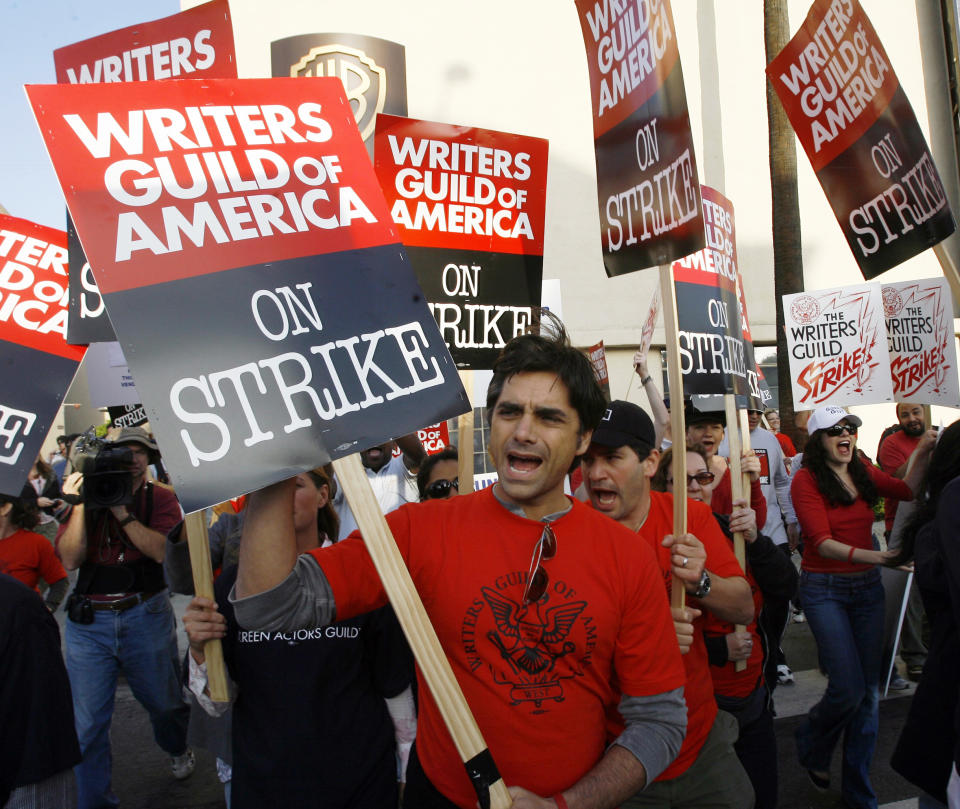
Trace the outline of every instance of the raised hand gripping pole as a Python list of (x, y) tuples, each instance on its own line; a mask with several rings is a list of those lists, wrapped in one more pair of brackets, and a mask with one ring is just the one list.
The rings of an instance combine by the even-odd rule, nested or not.
[(440, 643), (369, 484), (357, 454), (333, 461), (334, 469), (355, 517), (366, 546), (401, 626), (477, 793), (481, 809), (508, 809), (512, 802)]
[[(195, 594), (210, 599), (214, 598), (212, 565), (210, 555), (208, 533), (205, 513), (201, 510), (187, 515), (185, 519), (188, 547), (193, 577)], [(213, 638), (204, 643), (204, 655), (207, 671), (208, 689), (211, 700), (215, 702), (229, 702), (229, 694), (225, 667), (220, 638)]]

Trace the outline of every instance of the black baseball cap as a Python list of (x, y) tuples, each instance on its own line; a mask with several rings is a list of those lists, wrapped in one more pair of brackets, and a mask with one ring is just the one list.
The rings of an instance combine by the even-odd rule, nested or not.
[(687, 401), (685, 405), (685, 425), (689, 427), (697, 424), (708, 423), (719, 423), (726, 428), (726, 415), (724, 410), (701, 410), (694, 406), (692, 402)]
[(621, 400), (614, 400), (609, 405), (592, 435), (591, 442), (614, 449), (630, 442), (639, 442), (650, 448), (655, 447), (656, 435), (652, 421), (645, 411), (635, 404)]

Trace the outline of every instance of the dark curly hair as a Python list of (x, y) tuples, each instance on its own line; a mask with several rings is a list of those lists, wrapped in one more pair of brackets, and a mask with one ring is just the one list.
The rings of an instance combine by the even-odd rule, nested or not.
[[(857, 498), (851, 495), (827, 461), (827, 454), (823, 441), (824, 430), (817, 430), (810, 437), (805, 446), (802, 462), (802, 466), (808, 469), (813, 476), (820, 494), (824, 496), (831, 506), (851, 505)], [(848, 465), (848, 471), (860, 498), (872, 508), (878, 500), (878, 493), (859, 451), (855, 450)]]
[(25, 490), (20, 497), (0, 493), (0, 506), (9, 503), (13, 505), (8, 518), (16, 527), (31, 531), (40, 523), (40, 517), (36, 494), (28, 483), (24, 488)]
[(948, 483), (960, 475), (960, 419), (945, 428), (932, 454), (920, 491), (917, 496), (917, 508), (902, 532), (900, 551), (895, 564), (903, 564), (913, 559), (916, 539), (920, 529), (934, 520), (939, 504), (941, 493)]
[(516, 337), (506, 344), (493, 367), (493, 377), (488, 387), (486, 404), (488, 421), (492, 420), (492, 413), (507, 380), (520, 373), (543, 372), (555, 373), (567, 388), (571, 405), (578, 413), (581, 433), (595, 428), (606, 409), (607, 404), (590, 362), (585, 354), (572, 346), (562, 322), (546, 310), (539, 310), (540, 334), (524, 334)]

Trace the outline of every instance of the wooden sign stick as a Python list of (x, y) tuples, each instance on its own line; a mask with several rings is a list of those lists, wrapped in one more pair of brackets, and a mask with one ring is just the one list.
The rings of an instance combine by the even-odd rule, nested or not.
[(470, 410), (458, 417), (458, 476), (459, 492), (465, 494), (473, 492), (474, 488), (474, 414), (472, 401), (473, 391), (473, 372), (469, 370), (461, 370), (459, 374), (470, 405)]
[[(744, 477), (741, 467), (741, 458), (742, 448), (740, 427), (734, 394), (725, 394), (724, 398), (731, 479), (731, 495), (734, 502), (744, 497)], [(734, 535), (734, 554), (742, 570), (746, 571), (745, 544), (742, 532), (736, 531)], [(735, 664), (735, 671), (743, 671), (746, 667), (746, 660), (738, 660)], [(747, 627), (737, 624), (736, 631), (742, 631)]]
[(354, 454), (333, 462), (337, 478), (343, 487), (368, 551), (380, 577), (388, 597), (440, 712), (483, 805), (487, 786), (492, 809), (508, 809), (512, 802), (505, 785), (495, 770), (484, 740), (445, 654), (370, 486), (358, 455)]
[[(189, 553), (196, 596), (214, 599), (213, 576), (206, 519), (204, 511), (197, 511), (186, 516), (185, 523)], [(215, 702), (229, 702), (229, 693), (221, 642), (217, 637), (204, 642), (204, 653), (210, 699)]]
[[(672, 436), (674, 449), (671, 466), (674, 484), (673, 505), (673, 535), (685, 534), (687, 530), (686, 465), (686, 432), (684, 412), (683, 380), (679, 356), (677, 302), (671, 265), (660, 265), (659, 270), (667, 356), (667, 366), (671, 405), (670, 410)], [(671, 606), (681, 608), (685, 606), (685, 590), (683, 582), (674, 577), (671, 588)]]

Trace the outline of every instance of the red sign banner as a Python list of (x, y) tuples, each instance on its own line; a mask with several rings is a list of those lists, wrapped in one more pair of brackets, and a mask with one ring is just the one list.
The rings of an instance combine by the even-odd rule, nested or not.
[(609, 402), (611, 398), (609, 377), (604, 345), (602, 339), (600, 342), (586, 349), (586, 353), (591, 362), (597, 381), (604, 393), (605, 399)]
[(865, 278), (870, 279), (941, 241), (956, 228), (945, 192), (920, 127), (877, 34), (857, 0), (815, 0), (797, 34), (768, 66), (766, 71), (805, 150)]
[(548, 147), (547, 140), (482, 129), (383, 115), (377, 117), (374, 166), (403, 243), (441, 331), (459, 368), (490, 369), (504, 344), (531, 325), (533, 307), (539, 307), (541, 299)]
[(673, 271), (677, 299), (679, 352), (685, 393), (706, 395), (732, 393), (745, 394), (747, 390), (747, 372), (742, 328), (739, 321), (739, 304), (736, 291), (738, 272), (734, 212), (732, 202), (716, 190), (706, 186), (701, 186), (706, 242), (707, 247), (673, 262)]
[(703, 221), (697, 170), (676, 33), (669, 0), (630, 3), (613, 0), (577, 0), (590, 75), (603, 259), (609, 277), (667, 263), (704, 247)]
[[(54, 56), (58, 83), (70, 84), (191, 78), (236, 78), (236, 63), (231, 19), (227, 0), (216, 0), (162, 19), (132, 26), (97, 36), (56, 50)], [(91, 269), (72, 222), (68, 216), (67, 227), (71, 272), (68, 340), (72, 343), (113, 342), (116, 338)]]
[(290, 476), (291, 470), (308, 468), (455, 415), (468, 407), (459, 379), (407, 261), (339, 78), (291, 78), (36, 86), (26, 88), (77, 228), (184, 508), (190, 512)]
[(7, 215), (0, 214), (0, 357), (4, 370), (0, 380), (0, 492), (18, 496), (87, 348), (66, 344), (68, 309), (68, 257), (66, 233)]
[(237, 78), (231, 17), (227, 0), (215, 0), (161, 19), (120, 29), (54, 50), (57, 82), (75, 84), (123, 82), (194, 78)]

